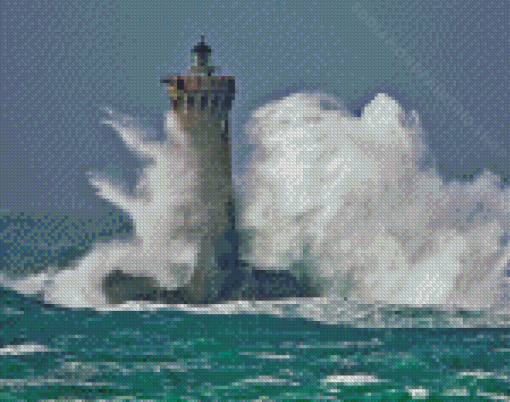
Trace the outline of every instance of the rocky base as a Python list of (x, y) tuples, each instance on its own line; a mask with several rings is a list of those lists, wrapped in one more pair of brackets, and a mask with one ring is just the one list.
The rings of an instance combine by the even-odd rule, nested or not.
[[(127, 274), (119, 269), (112, 272), (103, 280), (103, 289), (110, 304), (119, 304), (129, 301), (144, 301), (159, 304), (209, 304), (240, 300), (275, 300), (293, 297), (317, 297), (319, 293), (318, 289), (312, 288), (306, 278), (299, 280), (288, 271), (270, 271), (254, 269), (243, 269), (231, 274), (221, 272), (217, 272), (209, 278), (192, 279), (188, 286), (174, 290), (168, 290), (160, 287), (155, 279), (144, 277), (138, 277)], [(194, 282), (212, 281), (216, 277), (217, 289), (211, 289), (205, 294), (199, 294), (194, 287)], [(197, 283), (199, 289), (204, 288)]]

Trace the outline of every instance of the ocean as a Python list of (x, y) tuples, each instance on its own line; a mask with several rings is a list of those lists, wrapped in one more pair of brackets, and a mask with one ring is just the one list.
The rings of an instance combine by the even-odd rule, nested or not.
[(238, 302), (212, 306), (154, 306), (132, 303), (111, 310), (68, 309), (47, 305), (9, 290), (1, 290), (0, 401), (50, 401), (63, 400), (86, 401), (314, 401), (318, 400), (387, 401), (427, 400), (432, 401), (483, 401), (510, 400), (510, 313), (469, 312), (465, 311), (448, 312), (435, 309), (381, 306), (349, 306), (317, 299), (292, 299), (276, 302)]

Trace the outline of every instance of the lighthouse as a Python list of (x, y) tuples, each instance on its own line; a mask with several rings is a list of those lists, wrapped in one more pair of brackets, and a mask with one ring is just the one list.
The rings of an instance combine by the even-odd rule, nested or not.
[(175, 152), (179, 153), (186, 160), (190, 170), (194, 172), (194, 196), (181, 212), (182, 229), (180, 236), (184, 236), (188, 242), (199, 244), (197, 267), (186, 292), (187, 298), (195, 302), (206, 302), (217, 297), (214, 293), (221, 287), (220, 283), (226, 274), (217, 263), (215, 253), (218, 247), (214, 242), (234, 227), (231, 156), (228, 117), (235, 94), (235, 78), (231, 76), (213, 76), (218, 67), (209, 65), (211, 50), (205, 43), (203, 34), (200, 42), (191, 49), (191, 63), (185, 76), (169, 76), (160, 81), (166, 85), (173, 111), (172, 121), (175, 128), (172, 134)]
[(191, 51), (192, 64), (188, 68), (188, 76), (170, 76), (160, 81), (167, 84), (167, 92), (172, 104), (173, 110), (181, 122), (184, 129), (203, 127), (204, 123), (208, 129), (217, 126), (221, 127), (223, 144), (229, 146), (228, 119), (228, 113), (231, 109), (235, 94), (235, 77), (229, 76), (212, 76), (218, 67), (208, 65), (211, 52), (211, 48), (205, 44), (203, 34), (201, 40)]

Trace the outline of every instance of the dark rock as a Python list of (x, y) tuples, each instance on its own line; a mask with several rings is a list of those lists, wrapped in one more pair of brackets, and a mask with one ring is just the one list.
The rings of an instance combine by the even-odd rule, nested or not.
[(204, 279), (203, 275), (198, 279), (193, 278), (187, 286), (174, 290), (170, 290), (160, 287), (155, 279), (135, 276), (116, 270), (106, 277), (103, 282), (103, 289), (109, 303), (114, 304), (119, 304), (129, 301), (143, 301), (161, 304), (209, 304), (240, 300), (275, 300), (293, 297), (315, 297), (319, 295), (318, 289), (312, 287), (306, 279), (299, 280), (288, 271), (268, 271), (257, 269), (250, 270), (242, 269), (227, 277), (227, 271), (219, 274), (222, 278), (217, 283), (224, 285), (201, 296), (197, 290), (193, 288), (193, 284)]
[(293, 297), (313, 297), (318, 296), (318, 290), (311, 286), (309, 282), (306, 278), (299, 280), (289, 271), (270, 271), (258, 269), (254, 269), (245, 274), (244, 282), (240, 288), (230, 296), (232, 300), (274, 300)]
[(152, 294), (157, 293), (158, 285), (157, 281), (155, 279), (146, 277), (139, 277), (128, 274), (119, 269), (113, 271), (103, 279), (102, 287), (107, 300), (111, 304), (120, 304), (130, 300), (140, 300), (139, 297), (146, 294), (148, 298)]

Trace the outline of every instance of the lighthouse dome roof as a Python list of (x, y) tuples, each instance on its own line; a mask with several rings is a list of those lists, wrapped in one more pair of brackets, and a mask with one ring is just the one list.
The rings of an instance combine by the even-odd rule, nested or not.
[(192, 50), (193, 53), (211, 53), (211, 48), (204, 43), (204, 37), (202, 34), (201, 40)]

